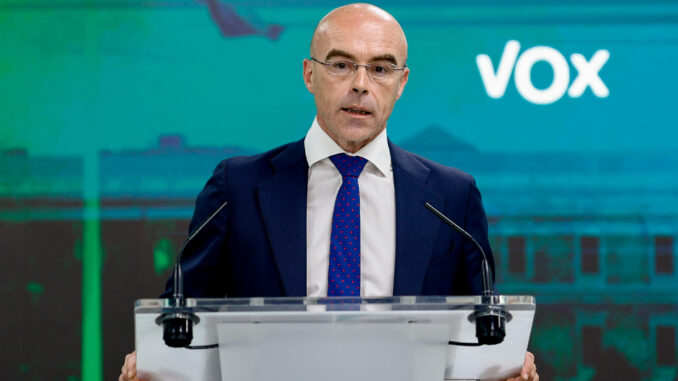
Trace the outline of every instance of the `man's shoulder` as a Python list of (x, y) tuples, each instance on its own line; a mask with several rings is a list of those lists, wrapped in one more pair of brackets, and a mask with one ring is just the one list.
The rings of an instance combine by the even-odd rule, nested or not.
[[(214, 171), (214, 176), (234, 176), (255, 177), (271, 173), (275, 170), (273, 167), (277, 158), (296, 160), (305, 159), (303, 148), (303, 139), (282, 145), (262, 153), (246, 156), (236, 156), (224, 159), (219, 163)], [(290, 158), (294, 155), (294, 159)]]
[(439, 163), (412, 152), (406, 150), (392, 143), (391, 148), (393, 160), (403, 162), (402, 164), (419, 171), (428, 172), (429, 181), (436, 181), (446, 183), (450, 182), (457, 183), (473, 183), (474, 179), (472, 175), (457, 168)]

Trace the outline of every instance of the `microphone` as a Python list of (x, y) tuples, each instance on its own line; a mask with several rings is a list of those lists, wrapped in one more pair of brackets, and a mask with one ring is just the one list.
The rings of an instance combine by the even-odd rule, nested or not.
[(478, 343), (461, 343), (450, 341), (450, 344), (473, 346), (471, 345), (493, 345), (501, 343), (505, 336), (505, 323), (510, 320), (511, 316), (499, 302), (499, 298), (494, 291), (493, 279), (488, 260), (482, 247), (471, 235), (458, 225), (427, 202), (424, 202), (425, 207), (448, 225), (475, 244), (482, 255), (483, 259), (481, 266), (482, 282), (482, 305), (476, 307), (476, 310), (469, 316), (469, 320), (475, 323)]
[(171, 312), (164, 313), (155, 320), (156, 324), (163, 326), (163, 338), (167, 346), (175, 348), (189, 347), (193, 337), (192, 330), (193, 324), (197, 325), (200, 321), (199, 317), (186, 308), (186, 300), (183, 294), (183, 280), (180, 262), (183, 253), (186, 247), (215, 216), (227, 205), (228, 201), (226, 201), (217, 209), (192, 233), (185, 240), (180, 250), (175, 263), (173, 275), (173, 296), (169, 303), (172, 308)]

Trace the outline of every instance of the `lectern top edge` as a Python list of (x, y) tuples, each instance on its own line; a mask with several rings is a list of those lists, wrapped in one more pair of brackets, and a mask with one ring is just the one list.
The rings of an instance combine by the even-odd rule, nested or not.
[[(257, 298), (189, 298), (185, 307), (193, 312), (208, 312), (237, 309), (239, 310), (296, 311), (314, 306), (334, 306), (344, 310), (350, 310), (345, 306), (356, 305), (388, 306), (390, 310), (473, 310), (476, 306), (484, 304), (482, 296), (397, 296), (393, 297), (292, 297)], [(496, 301), (511, 311), (522, 310), (531, 311), (535, 309), (535, 297), (526, 295), (498, 295)], [(173, 307), (171, 299), (140, 299), (135, 302), (135, 313), (160, 313), (165, 309)]]

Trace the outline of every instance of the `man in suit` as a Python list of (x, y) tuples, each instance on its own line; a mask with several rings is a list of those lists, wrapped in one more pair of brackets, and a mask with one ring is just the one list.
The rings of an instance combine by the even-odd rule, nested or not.
[[(480, 242), (493, 265), (487, 234), (487, 224), (479, 193), (471, 176), (455, 169), (443, 166), (398, 148), (385, 137), (387, 121), (408, 80), (407, 43), (404, 33), (395, 19), (385, 11), (367, 4), (351, 4), (334, 10), (319, 22), (311, 41), (311, 57), (303, 62), (304, 83), (315, 98), (317, 115), (305, 139), (282, 146), (260, 155), (228, 159), (220, 163), (198, 198), (191, 228), (195, 228), (225, 201), (229, 204), (191, 243), (182, 260), (186, 296), (192, 297), (316, 296), (353, 295), (369, 296), (478, 294), (481, 290), (481, 255), (471, 243), (444, 224), (424, 207), (425, 202), (432, 204), (462, 226)], [(528, 353), (519, 379), (539, 380), (532, 356)], [(135, 355), (129, 354), (119, 380), (135, 379)], [(170, 279), (165, 295), (172, 293)]]

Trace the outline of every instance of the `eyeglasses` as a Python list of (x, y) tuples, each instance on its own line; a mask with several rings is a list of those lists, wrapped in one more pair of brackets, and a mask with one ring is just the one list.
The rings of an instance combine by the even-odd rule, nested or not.
[(346, 77), (355, 73), (360, 66), (365, 67), (368, 75), (373, 78), (379, 80), (387, 80), (393, 77), (397, 71), (402, 71), (408, 66), (399, 67), (391, 62), (377, 62), (366, 64), (359, 64), (353, 61), (345, 59), (331, 59), (326, 62), (323, 62), (311, 57), (312, 60), (325, 66), (330, 74), (340, 77)]

